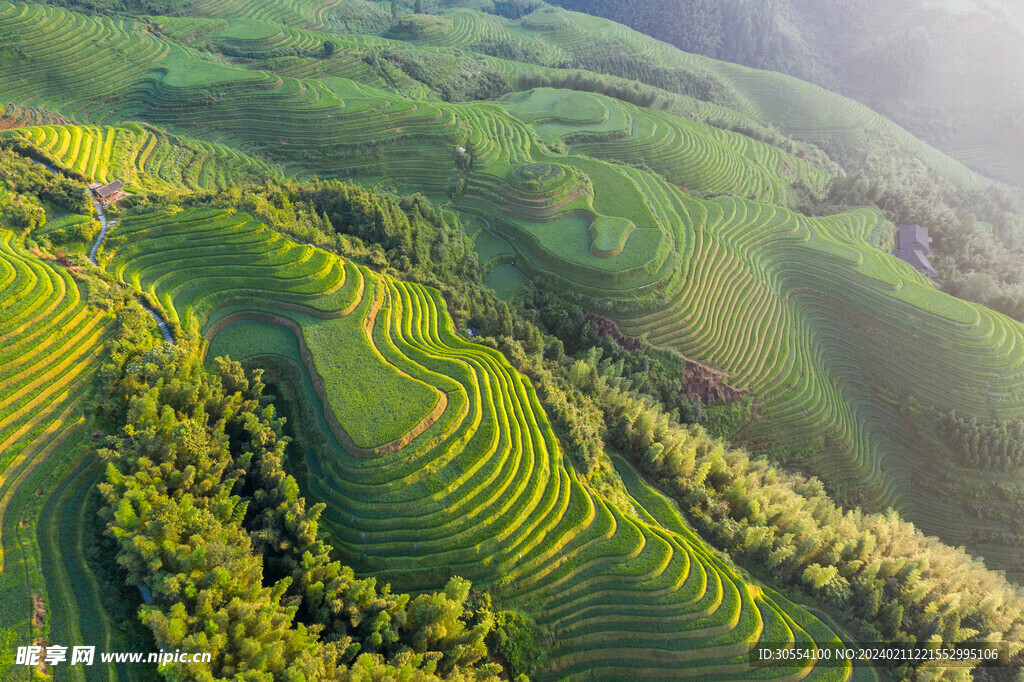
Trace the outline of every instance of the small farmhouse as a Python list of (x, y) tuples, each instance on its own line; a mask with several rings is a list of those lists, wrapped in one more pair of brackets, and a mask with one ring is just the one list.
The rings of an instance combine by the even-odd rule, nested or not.
[(927, 257), (930, 253), (930, 245), (933, 240), (929, 235), (928, 230), (916, 224), (910, 225), (898, 225), (896, 249), (892, 254), (910, 264), (938, 284), (942, 283), (938, 274)]
[(123, 183), (119, 180), (115, 180), (110, 183), (105, 185), (98, 183), (93, 183), (90, 187), (98, 201), (104, 206), (108, 206), (119, 200), (127, 195), (124, 189)]

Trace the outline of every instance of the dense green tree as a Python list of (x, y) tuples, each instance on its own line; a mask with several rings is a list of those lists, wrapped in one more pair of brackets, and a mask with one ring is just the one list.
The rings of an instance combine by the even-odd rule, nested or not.
[[(60, 172), (52, 172), (31, 160), (37, 153), (32, 147), (15, 140), (6, 140), (0, 146), (0, 180), (10, 191), (33, 196), (52, 203), (59, 208), (72, 213), (92, 214), (92, 207), (87, 194), (83, 177), (76, 177)], [(32, 222), (33, 217), (39, 217), (30, 210), (31, 215), (25, 215), (24, 222)]]
[[(853, 626), (864, 640), (923, 641), (936, 637), (950, 644), (992, 636), (1012, 643), (1013, 670), (1021, 668), (1021, 637), (1024, 633), (1024, 595), (1000, 574), (987, 570), (961, 549), (954, 549), (926, 536), (892, 512), (878, 515), (843, 509), (830, 500), (819, 480), (782, 472), (764, 459), (752, 460), (743, 451), (726, 449), (721, 442), (709, 439), (701, 427), (682, 428), (646, 397), (634, 391), (616, 375), (590, 358), (574, 366), (568, 377), (577, 390), (589, 395), (602, 408), (608, 441), (635, 462), (656, 483), (679, 502), (699, 532), (755, 572), (799, 590), (828, 607), (832, 613)], [(1006, 424), (1007, 436), (1024, 427)], [(1004, 432), (1001, 424), (990, 428), (995, 437)], [(949, 417), (950, 429), (959, 423)]]
[(14, 230), (25, 233), (29, 232), (44, 224), (46, 219), (46, 212), (39, 203), (24, 195), (19, 194), (9, 201), (3, 207), (3, 211), (0, 215), (0, 226), (8, 227)]
[(494, 0), (492, 6), (486, 10), (494, 14), (511, 19), (518, 19), (544, 6), (543, 3), (533, 0)]

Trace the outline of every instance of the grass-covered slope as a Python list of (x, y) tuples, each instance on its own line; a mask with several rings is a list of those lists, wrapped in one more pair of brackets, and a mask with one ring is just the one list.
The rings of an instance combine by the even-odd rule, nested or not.
[[(323, 382), (328, 402), (351, 445), (363, 453), (393, 443), (437, 418), (431, 414), (444, 407), (442, 395), (427, 383), (381, 361), (382, 355), (368, 340), (363, 327), (339, 323), (337, 317), (357, 313), (371, 324), (380, 306), (378, 293), (363, 291), (367, 285), (361, 271), (314, 247), (296, 245), (244, 215), (199, 210), (181, 214), (169, 225), (165, 215), (150, 221), (140, 219), (118, 230), (109, 247), (119, 250), (119, 261), (114, 273), (148, 292), (166, 308), (170, 320), (196, 331), (217, 306), (272, 300), (293, 310), (304, 303), (316, 318), (306, 319), (303, 332), (309, 346), (324, 350), (317, 354), (317, 371)], [(254, 263), (265, 267), (266, 277), (252, 276)], [(196, 258), (195, 249), (200, 248), (203, 257)]]
[(319, 174), (394, 175), (397, 181), (414, 181), (440, 191), (446, 190), (458, 128), (452, 113), (428, 102), (416, 102), (340, 79), (335, 91), (320, 82), (283, 78), (267, 71), (248, 70), (197, 58), (180, 46), (147, 32), (140, 23), (92, 17), (34, 5), (13, 5), (0, 3), (0, 22), (6, 35), (17, 36), (18, 56), (0, 77), (0, 89), (23, 102), (60, 111), (77, 121), (98, 124), (130, 118), (155, 123), (206, 141), (254, 150)]
[[(355, 145), (363, 145), (363, 161), (347, 157), (349, 173), (379, 175), (432, 159), (423, 142), (454, 143), (466, 133), (453, 134), (451, 113), (424, 102), (350, 102), (362, 98), (388, 100), (382, 92), (361, 90), (332, 75), (332, 87), (281, 77), (270, 71), (228, 67), (223, 61), (199, 60), (168, 39), (157, 37), (140, 24), (121, 20), (99, 19), (33, 5), (0, 5), (0, 22), (21, 48), (14, 63), (0, 77), (4, 92), (24, 105), (50, 109), (77, 120), (96, 124), (131, 117), (177, 127), (208, 140), (259, 145), (295, 161), (327, 139), (331, 147), (346, 139), (341, 151), (353, 154)], [(857, 103), (789, 77), (738, 67), (686, 54), (612, 22), (550, 8), (515, 21), (464, 10), (434, 18), (443, 31), (461, 31), (456, 38), (426, 41), (471, 49), (500, 27), (503, 40), (535, 42), (570, 56), (575, 46), (611, 41), (651, 66), (703, 83), (713, 83), (731, 109), (690, 99), (698, 117), (775, 125), (796, 136), (813, 141), (855, 144), (865, 129), (883, 129), (913, 153), (952, 178), (970, 182), (972, 173)], [(724, 145), (735, 155), (721, 163), (704, 163), (716, 175), (745, 160), (817, 186), (821, 181), (805, 164), (762, 143), (717, 131), (704, 133), (693, 123), (654, 113), (645, 116), (623, 150), (626, 161), (635, 161), (629, 154), (650, 156), (668, 171), (672, 181), (689, 186), (702, 174), (688, 170), (695, 149), (710, 146), (709, 159), (724, 158), (715, 148)], [(322, 49), (316, 43), (328, 33), (304, 33), (265, 22), (242, 24), (210, 24), (211, 40), (253, 42), (272, 52), (279, 45), (298, 52)], [(749, 185), (742, 172), (734, 179), (698, 191), (728, 192), (778, 201), (780, 187), (766, 187), (763, 177)], [(389, 154), (367, 153), (367, 144), (407, 142), (413, 133), (421, 143)], [(368, 109), (378, 112), (377, 125), (346, 126), (350, 114)], [(282, 65), (284, 71), (299, 75), (331, 75), (319, 65), (305, 69)], [(340, 171), (314, 157), (304, 165), (320, 172)], [(169, 20), (168, 35), (189, 34), (179, 20)], [(366, 71), (341, 69), (338, 73), (358, 77)], [(610, 111), (609, 121), (631, 115)], [(127, 58), (118, 58), (110, 48), (116, 47)], [(358, 39), (350, 49), (358, 56)], [(247, 105), (255, 97), (261, 107)], [(370, 158), (379, 164), (367, 169)]]
[[(588, 674), (604, 680), (632, 675), (676, 677), (697, 673), (706, 679), (773, 678), (793, 671), (747, 670), (745, 657), (751, 641), (822, 643), (837, 637), (807, 612), (754, 585), (694, 535), (678, 515), (641, 483), (634, 486), (635, 510), (620, 510), (589, 488), (565, 460), (533, 386), (497, 352), (458, 338), (437, 291), (385, 277), (323, 255), (321, 268), (301, 266), (311, 257), (310, 248), (292, 244), (243, 218), (204, 210), (127, 219), (114, 230), (112, 271), (156, 294), (169, 310), (188, 310), (212, 340), (211, 353), (223, 348), (242, 356), (273, 355), (293, 368), (313, 409), (311, 428), (324, 433), (323, 446), (305, 452), (309, 495), (328, 505), (320, 521), (349, 562), (407, 589), (427, 589), (458, 573), (552, 628), (555, 644), (540, 679), (560, 679)], [(444, 393), (444, 408), (424, 429), (396, 447), (371, 452), (346, 445), (348, 426), (330, 398), (357, 372), (379, 372), (381, 395), (402, 381), (418, 380)], [(324, 375), (324, 359), (335, 350), (317, 331), (327, 320), (350, 339), (345, 348), (362, 362), (334, 383)], [(248, 262), (244, 274), (205, 267), (212, 260), (224, 263), (226, 241)], [(842, 668), (807, 668), (807, 679), (847, 679), (853, 672)], [(390, 409), (386, 404), (363, 409), (370, 420)], [(171, 271), (190, 273), (175, 282)], [(326, 274), (344, 271), (344, 281)]]
[(506, 103), (510, 112), (522, 121), (531, 123), (543, 141), (551, 145), (562, 139), (574, 151), (633, 165), (645, 164), (673, 183), (703, 194), (737, 194), (773, 203), (788, 204), (792, 199), (791, 186), (796, 180), (820, 194), (830, 175), (791, 154), (744, 136), (661, 112), (645, 109), (603, 95), (545, 88), (538, 88), (511, 96)]
[(1019, 128), (1024, 106), (1024, 66), (1016, 56), (1024, 36), (1019, 4), (1011, 1), (961, 0), (942, 2), (910, 0), (896, 4), (875, 0), (862, 2), (783, 0), (774, 4), (694, 2), (681, 11), (673, 0), (639, 0), (628, 5), (612, 0), (558, 0), (556, 4), (613, 19), (680, 47), (731, 62), (788, 73), (851, 96), (866, 103), (964, 163), (988, 175), (1019, 184), (1024, 180), (1024, 152), (1018, 136), (1006, 134), (1013, 127)]
[[(79, 284), (67, 270), (34, 255), (12, 232), (0, 229), (0, 551), (0, 644), (6, 652), (42, 640), (64, 644), (102, 644), (112, 649), (119, 645), (118, 629), (104, 610), (101, 586), (85, 559), (94, 529), (83, 511), (102, 470), (93, 458), (84, 458), (90, 438), (83, 406), (104, 354), (104, 342), (113, 333), (113, 317), (87, 304)], [(12, 658), (0, 661), (0, 678), (15, 679)], [(113, 671), (97, 661), (97, 668), (110, 675)], [(123, 670), (119, 672), (130, 680), (133, 671)]]

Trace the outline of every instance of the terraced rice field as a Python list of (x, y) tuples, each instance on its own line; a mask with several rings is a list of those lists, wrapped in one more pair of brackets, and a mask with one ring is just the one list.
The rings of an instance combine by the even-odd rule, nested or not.
[[(836, 636), (808, 613), (757, 586), (713, 552), (646, 485), (634, 485), (637, 515), (623, 513), (592, 491), (564, 458), (533, 386), (496, 351), (464, 341), (455, 333), (441, 297), (434, 289), (397, 281), (290, 242), (240, 216), (196, 210), (128, 219), (116, 228), (109, 247), (116, 253), (110, 271), (156, 295), (172, 315), (189, 317), (211, 340), (211, 352), (230, 349), (247, 356), (272, 355), (293, 366), (313, 413), (296, 427), (321, 430), (327, 444), (305, 452), (310, 497), (328, 504), (321, 521), (348, 562), (403, 589), (428, 589), (443, 584), (450, 574), (464, 575), (505, 603), (527, 610), (557, 633), (555, 649), (541, 679), (567, 679), (589, 672), (600, 680), (632, 675), (673, 677), (699, 674), (704, 679), (772, 678), (774, 671), (746, 669), (747, 644), (757, 640), (804, 643), (834, 641)], [(339, 386), (322, 374), (331, 348), (309, 329), (326, 324), (352, 335), (345, 352), (373, 349), (356, 371), (374, 371), (370, 362), (389, 368), (380, 390), (401, 381), (419, 380), (444, 394), (443, 406), (423, 429), (391, 447), (368, 451), (348, 443), (348, 426), (330, 396)], [(807, 679), (846, 679), (855, 674), (850, 669), (806, 669)], [(247, 262), (243, 270), (225, 261), (229, 249)], [(366, 417), (389, 409), (367, 406)]]
[[(362, 59), (368, 48), (386, 46), (393, 42), (376, 36), (334, 33), (293, 28), (274, 23), (244, 19), (220, 19), (189, 17), (152, 17), (151, 21), (158, 27), (162, 35), (180, 44), (206, 50), (213, 47), (247, 68), (269, 68), (276, 74), (286, 77), (324, 80), (334, 78), (348, 79), (376, 87), (388, 87), (389, 83), (372, 67)], [(335, 50), (329, 59), (323, 56), (323, 45), (327, 40), (335, 44)]]
[[(641, 110), (597, 96), (577, 93), (591, 105), (563, 104), (560, 111), (592, 110), (592, 117), (557, 119), (559, 102), (552, 100), (550, 113), (534, 102), (524, 105), (523, 116), (539, 124), (537, 131), (493, 104), (451, 105), (409, 100), (389, 92), (333, 76), (330, 66), (312, 70), (325, 81), (299, 79), (196, 60), (172, 43), (158, 39), (131, 22), (111, 22), (29, 5), (0, 5), (0, 25), (18, 35), (29, 59), (0, 74), (0, 87), (27, 102), (52, 108), (93, 124), (104, 123), (113, 116), (139, 118), (177, 132), (240, 149), (258, 150), (293, 166), (301, 158), (303, 169), (325, 176), (356, 176), (370, 183), (385, 177), (404, 187), (443, 195), (455, 170), (452, 153), (456, 145), (472, 144), (475, 170), (504, 179), (518, 165), (545, 160), (542, 137), (554, 135), (550, 125), (563, 125), (568, 132), (585, 133), (594, 126), (621, 125), (629, 137), (582, 149), (590, 153), (627, 162), (643, 155), (672, 181), (702, 193), (728, 192), (774, 201), (788, 199), (792, 181), (820, 188), (826, 176), (801, 161), (760, 143), (699, 124)], [(235, 21), (208, 27), (220, 40), (312, 48), (323, 34), (298, 31), (264, 23)], [(117, 46), (129, 56), (125, 63), (95, 70), (76, 43), (58, 37), (68, 32), (90, 36), (98, 45)], [(177, 20), (165, 20), (170, 33), (206, 30), (191, 22), (183, 29)], [(303, 76), (309, 61), (292, 60), (284, 71)], [(153, 65), (146, 71), (133, 66), (145, 61)], [(553, 99), (548, 91), (537, 96), (539, 100)]]
[(71, 120), (96, 123), (110, 116), (110, 107), (122, 105), (126, 89), (132, 85), (151, 81), (159, 77), (161, 64), (165, 65), (163, 72), (167, 77), (177, 73), (172, 62), (186, 57), (182, 49), (159, 40), (139, 29), (138, 25), (121, 19), (97, 18), (34, 5), (1, 3), (0, 19), (5, 35), (16, 36), (23, 51), (15, 62), (7, 65), (0, 77), (3, 91), (18, 99), (20, 104), (57, 111)]
[[(829, 174), (774, 147), (717, 128), (589, 93), (539, 88), (496, 101), (453, 104), (401, 95), (361, 59), (364, 48), (388, 45), (383, 37), (330, 34), (346, 0), (193, 0), (183, 8), (191, 17), (154, 17), (151, 24), (0, 0), (0, 33), (13, 47), (0, 73), (0, 92), (13, 101), (0, 114), (0, 137), (25, 139), (59, 166), (101, 180), (123, 179), (131, 189), (215, 189), (285, 174), (316, 174), (444, 196), (470, 160), (455, 208), (474, 219), (476, 251), (490, 271), (485, 281), (506, 300), (537, 276), (589, 296), (627, 332), (713, 365), (757, 400), (756, 416), (738, 436), (750, 446), (797, 460), (837, 485), (871, 491), (871, 506), (895, 506), (928, 531), (956, 544), (968, 542), (978, 523), (937, 494), (938, 463), (922, 453), (879, 390), (893, 384), (961, 415), (1004, 418), (1024, 415), (1024, 328), (1003, 317), (942, 295), (909, 267), (871, 248), (888, 226), (871, 210), (813, 220), (790, 212), (798, 183), (821, 195)], [(588, 486), (562, 452), (533, 386), (498, 353), (459, 336), (437, 290), (388, 278), (309, 246), (297, 245), (241, 213), (190, 209), (127, 218), (109, 236), (107, 271), (152, 296), (166, 320), (209, 340), (209, 356), (274, 357), (291, 371), (311, 412), (296, 416), (296, 428), (319, 435), (305, 454), (307, 495), (328, 505), (320, 521), (347, 562), (404, 590), (437, 589), (456, 573), (553, 630), (555, 646), (540, 679), (671, 677), (840, 680), (868, 674), (848, 669), (749, 670), (745, 658), (751, 642), (826, 643), (837, 637), (812, 614), (757, 584), (699, 540), (673, 505), (617, 460), (633, 508), (620, 510)], [(116, 639), (83, 556), (83, 513), (99, 470), (82, 452), (89, 437), (81, 405), (113, 320), (86, 305), (75, 280), (0, 232), (0, 627), (1, 641)], [(967, 170), (856, 104), (794, 81), (693, 57), (609, 22), (559, 10), (536, 12), (515, 22), (463, 9), (429, 24), (413, 40), (444, 60), (489, 40), (518, 46), (554, 63), (602, 38), (613, 38), (665, 67), (729, 80), (732, 109), (694, 101), (695, 118), (781, 125), (804, 140), (856, 143), (869, 128), (882, 125), (931, 166), (968, 183)], [(1024, 573), (1010, 547), (985, 547), (990, 563)], [(527, 67), (491, 59), (513, 81)], [(311, 57), (327, 38), (337, 43), (332, 58)], [(246, 58), (194, 52), (208, 44)]]
[[(724, 198), (703, 202), (683, 192), (761, 197), (785, 205), (795, 181), (821, 190), (828, 178), (804, 162), (742, 137), (585, 93), (543, 90), (496, 103), (451, 104), (417, 100), (342, 78), (307, 80), (198, 60), (182, 48), (121, 19), (98, 19), (31, 5), (0, 3), (0, 30), (16, 37), (25, 55), (0, 73), (0, 89), (26, 104), (97, 125), (111, 118), (132, 117), (233, 149), (253, 149), (286, 163), (285, 172), (356, 178), (367, 185), (385, 179), (402, 189), (444, 196), (457, 173), (455, 148), (468, 147), (473, 163), (458, 210), (488, 219), (489, 231), (511, 246), (488, 280), (508, 298), (528, 279), (547, 276), (603, 301), (626, 330), (720, 367), (731, 382), (756, 394), (759, 418), (742, 432), (746, 443), (799, 459), (839, 486), (850, 484), (873, 491), (871, 503), (896, 506), (923, 527), (954, 543), (969, 541), (974, 522), (939, 504), (931, 474), (938, 464), (916, 448), (887, 406), (874, 399), (873, 381), (906, 381), (920, 398), (979, 417), (1021, 415), (1020, 376), (1002, 369), (1014, 356), (1019, 329), (1002, 318), (955, 302), (934, 292), (917, 274), (867, 246), (885, 228), (872, 213), (816, 221), (746, 199)], [(794, 81), (746, 71), (736, 76), (737, 115), (773, 121), (782, 115), (806, 135), (840, 140), (878, 122), (845, 100), (833, 99), (837, 114), (828, 121), (809, 110), (784, 110), (780, 93), (792, 92)], [(518, 24), (497, 20), (488, 30), (521, 32), (563, 51), (613, 24), (555, 11), (525, 18)], [(173, 321), (202, 326), (210, 300), (168, 269), (152, 286)], [(618, 36), (660, 63), (710, 75), (712, 60), (695, 59), (627, 32)], [(295, 41), (306, 35), (294, 27), (272, 34), (263, 25), (230, 22), (216, 27), (239, 39)], [(957, 379), (958, 393), (941, 394), (928, 367), (939, 359)], [(534, 187), (526, 175), (550, 164), (563, 172)], [(626, 310), (618, 300), (639, 291), (661, 297)], [(103, 159), (79, 152), (70, 161), (99, 171)], [(465, 21), (480, 29), (480, 15), (457, 12), (450, 25)], [(592, 157), (649, 162), (652, 172)], [(299, 304), (315, 294), (314, 290), (285, 292)], [(373, 450), (384, 441), (366, 436), (357, 446)], [(568, 155), (550, 151), (557, 138), (569, 144)], [(68, 34), (105, 49), (87, 49)], [(987, 395), (986, 383), (997, 373), (995, 389)]]
[(561, 50), (519, 30), (517, 23), (503, 18), (471, 10), (456, 10), (444, 16), (445, 21), (437, 24), (436, 29), (419, 36), (403, 36), (403, 38), (420, 45), (428, 45), (451, 48), (471, 49), (476, 44), (484, 40), (492, 40), (512, 43), (522, 48), (537, 50), (544, 59), (553, 61), (565, 55)]
[[(362, 275), (351, 265), (343, 263), (323, 251), (310, 246), (299, 246), (242, 213), (229, 213), (212, 209), (195, 209), (182, 212), (173, 222), (161, 214), (148, 218), (136, 218), (121, 224), (108, 237), (107, 248), (118, 252), (112, 272), (118, 277), (135, 285), (158, 301), (169, 319), (186, 329), (198, 332), (213, 310), (233, 301), (256, 301), (268, 298), (293, 306), (303, 304), (325, 313), (341, 313), (356, 304), (355, 293), (362, 290)], [(282, 267), (270, 278), (254, 278), (249, 273), (254, 259)], [(205, 258), (195, 260), (194, 253), (198, 246), (205, 247)], [(215, 278), (218, 284), (212, 292), (207, 277)], [(145, 234), (151, 239), (137, 239)]]
[(298, 29), (283, 24), (265, 20), (186, 17), (152, 17), (152, 20), (162, 35), (180, 43), (196, 46), (203, 44), (234, 50), (258, 57), (262, 54), (268, 57), (287, 49), (296, 52), (321, 53), (325, 40), (331, 40), (339, 47), (373, 44), (385, 44), (385, 40), (369, 36), (354, 36), (342, 37), (330, 32)]
[(766, 124), (771, 123), (789, 135), (812, 142), (827, 141), (839, 142), (853, 149), (864, 142), (866, 131), (873, 129), (882, 130), (903, 145), (905, 151), (917, 157), (929, 166), (953, 181), (969, 185), (978, 181), (973, 173), (962, 163), (921, 141), (899, 126), (857, 102), (809, 83), (770, 72), (765, 72), (723, 62), (713, 62), (710, 69), (735, 87), (755, 111), (754, 118)]
[(511, 247), (506, 240), (491, 233), (487, 232), (483, 232), (475, 238), (475, 247), (480, 263), (485, 265), (495, 260), (501, 260), (510, 259), (515, 255)]
[[(516, 165), (540, 159), (543, 148), (530, 128), (493, 105), (447, 105), (412, 101), (375, 88), (340, 79), (329, 64), (311, 69), (308, 60), (286, 61), (284, 71), (301, 77), (313, 73), (330, 85), (191, 59), (180, 47), (145, 32), (140, 25), (96, 19), (30, 5), (0, 5), (0, 25), (15, 34), (26, 50), (26, 62), (0, 74), (0, 88), (23, 101), (51, 108), (91, 124), (106, 123), (112, 116), (137, 118), (211, 142), (260, 151), (285, 161), (305, 157), (304, 168), (322, 175), (359, 176), (371, 181), (386, 176), (405, 186), (443, 194), (453, 171), (452, 149), (466, 141), (472, 141), (479, 167), (502, 177)], [(672, 181), (702, 193), (730, 192), (772, 201), (789, 197), (789, 183), (798, 180), (819, 188), (826, 178), (807, 164), (760, 143), (699, 124), (640, 110), (606, 98), (579, 93), (604, 122), (630, 132), (630, 137), (583, 150), (626, 161), (645, 155)], [(206, 39), (253, 44), (249, 47), (269, 50), (276, 45), (311, 50), (324, 35), (254, 21), (207, 25), (187, 20), (161, 20), (171, 34), (198, 32)], [(60, 37), (69, 33), (125, 52), (128, 58), (115, 66), (83, 59), (79, 44)], [(542, 116), (526, 107), (523, 116), (539, 122), (541, 137), (554, 135), (556, 110)], [(596, 123), (579, 119), (562, 121), (565, 132), (586, 133)], [(581, 107), (563, 103), (562, 112)], [(339, 73), (354, 75), (342, 64)], [(134, 66), (149, 62), (149, 70)]]
[(27, 141), (56, 167), (73, 171), (104, 183), (119, 179), (130, 189), (167, 189), (216, 190), (231, 186), (254, 183), (279, 174), (268, 164), (220, 145), (168, 136), (156, 129), (135, 124), (113, 127), (58, 125), (24, 127), (0, 133), (0, 141), (7, 137)]
[[(43, 226), (33, 231), (33, 238), (44, 235), (50, 236), (61, 235), (88, 237), (99, 231), (99, 224), (93, 217), (79, 214), (61, 213), (52, 210), (47, 212), (47, 220)], [(66, 242), (66, 239), (60, 239), (59, 242)], [(4, 199), (0, 198), (0, 206)]]
[(43, 110), (11, 104), (5, 104), (0, 112), (0, 130), (4, 130), (29, 126), (52, 124), (66, 124), (70, 122), (57, 115)]
[[(727, 87), (728, 99), (725, 107), (693, 99), (698, 119), (721, 120), (752, 127), (773, 125), (795, 138), (815, 143), (825, 140), (853, 147), (863, 141), (865, 131), (872, 129), (882, 130), (897, 139), (904, 149), (956, 182), (973, 183), (976, 179), (966, 166), (914, 137), (905, 130), (859, 103), (800, 80), (777, 73), (761, 71), (684, 52), (615, 22), (550, 6), (514, 21), (466, 9), (452, 12), (450, 26), (443, 32), (411, 40), (416, 44), (435, 45), (471, 50), (483, 39), (506, 41), (536, 51), (544, 64), (556, 64), (571, 56), (574, 50), (602, 41), (613, 40), (659, 67), (683, 70), (698, 77), (719, 80)], [(657, 136), (671, 142), (672, 135)]]
[(531, 123), (541, 138), (548, 144), (564, 139), (573, 151), (621, 163), (646, 164), (674, 184), (700, 194), (734, 194), (775, 204), (788, 204), (792, 199), (791, 183), (799, 181), (820, 195), (831, 177), (823, 171), (792, 155), (748, 137), (677, 117), (670, 114), (645, 109), (601, 95), (545, 88), (539, 88), (514, 95), (506, 101), (510, 112), (522, 120)]
[[(293, 159), (310, 152), (317, 171), (326, 176), (344, 169), (345, 174), (391, 175), (401, 182), (405, 176), (446, 190), (448, 178), (429, 169), (450, 167), (455, 117), (435, 106), (349, 83), (346, 87), (333, 89), (315, 81), (305, 81), (193, 59), (182, 48), (144, 32), (141, 26), (125, 22), (111, 22), (33, 6), (1, 4), (0, 24), (15, 33), (27, 49), (25, 63), (0, 74), (0, 87), (26, 101), (48, 103), (63, 99), (60, 109), (73, 114), (76, 119), (100, 125), (116, 114), (105, 105), (112, 104), (118, 118), (135, 117), (216, 143), (227, 143)], [(83, 60), (79, 43), (61, 38), (66, 34), (90, 39), (108, 50), (116, 46), (126, 54), (123, 64), (109, 65)], [(366, 147), (383, 144), (392, 148), (388, 156), (362, 153)]]
[(512, 300), (517, 292), (525, 287), (529, 280), (524, 274), (513, 265), (509, 263), (496, 265), (487, 275), (484, 280), (484, 284), (496, 292), (499, 298), (507, 302)]
[[(89, 644), (117, 647), (118, 634), (104, 611), (96, 578), (84, 561), (88, 522), (82, 509), (86, 496), (101, 473), (92, 457), (83, 458), (90, 435), (83, 404), (102, 360), (104, 343), (113, 331), (113, 317), (87, 305), (78, 284), (68, 272), (32, 255), (12, 232), (0, 230), (0, 605), (0, 642), (24, 645), (41, 638), (66, 645)], [(0, 675), (5, 679), (28, 679), (28, 669), (12, 670), (13, 656), (0, 662)], [(97, 661), (96, 673), (112, 674)], [(122, 671), (126, 680), (135, 678), (131, 671)]]
[(867, 246), (868, 235), (879, 226), (879, 215), (866, 210), (822, 219), (806, 218), (772, 206), (730, 198), (704, 202), (679, 195), (661, 205), (676, 212), (675, 221), (693, 231), (676, 242), (693, 246), (683, 254), (680, 274), (657, 302), (641, 313), (620, 313), (615, 316), (623, 331), (720, 367), (734, 386), (752, 391), (758, 400), (758, 417), (740, 435), (748, 445), (790, 455), (837, 485), (852, 484), (875, 495), (870, 504), (898, 508), (926, 530), (954, 543), (968, 541), (973, 522), (935, 492), (941, 463), (927, 457), (914, 446), (891, 406), (878, 397), (881, 387), (905, 389), (922, 400), (965, 414), (1006, 418), (1024, 413), (1024, 327), (1003, 316), (939, 292), (912, 268)]
[[(481, 164), (482, 171), (470, 176), (465, 196), (457, 203), (460, 210), (486, 217), (489, 225), (514, 248), (516, 266), (530, 277), (543, 274), (564, 278), (574, 286), (605, 294), (610, 290), (628, 291), (658, 281), (672, 261), (673, 235), (654, 214), (655, 208), (633, 177), (632, 169), (583, 156), (547, 156), (538, 152), (537, 156), (548, 163), (528, 163), (507, 171), (507, 180), (491, 171), (499, 163)], [(523, 178), (544, 172), (551, 166), (562, 169), (543, 185)]]
[(277, 23), (297, 28), (320, 29), (331, 28), (329, 16), (331, 10), (343, 4), (347, 0), (248, 0), (241, 2), (234, 0), (192, 0), (186, 3), (190, 14), (207, 17), (248, 19), (252, 20)]

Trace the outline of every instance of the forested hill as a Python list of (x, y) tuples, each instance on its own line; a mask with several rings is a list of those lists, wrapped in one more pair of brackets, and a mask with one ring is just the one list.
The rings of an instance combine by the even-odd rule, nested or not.
[(895, 0), (638, 0), (626, 3), (615, 0), (552, 0), (566, 8), (610, 18), (689, 51), (750, 66), (788, 73), (862, 101), (977, 171), (1018, 185), (1024, 183), (1024, 62), (1018, 52), (1024, 41), (1024, 5), (1006, 0)]

